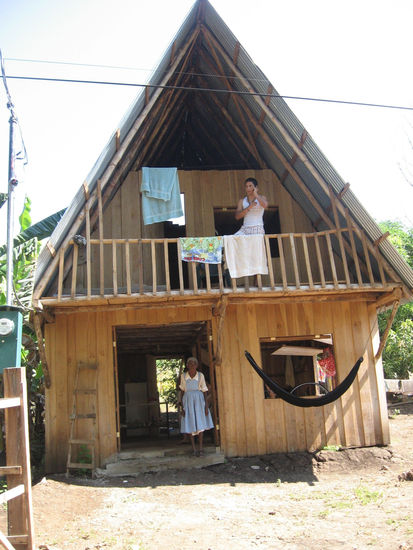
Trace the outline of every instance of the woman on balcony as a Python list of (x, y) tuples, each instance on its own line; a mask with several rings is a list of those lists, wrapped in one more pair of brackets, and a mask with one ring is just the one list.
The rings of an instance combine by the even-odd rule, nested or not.
[(263, 218), (264, 210), (268, 207), (268, 203), (266, 197), (258, 193), (258, 181), (254, 178), (247, 178), (245, 182), (245, 188), (246, 196), (238, 202), (235, 218), (239, 220), (243, 219), (243, 225), (234, 235), (256, 235), (265, 233), (263, 222)]
[[(190, 435), (191, 442), (194, 456), (203, 456), (203, 432), (214, 427), (211, 415), (209, 411), (207, 396), (208, 392), (208, 388), (206, 384), (204, 375), (197, 371), (198, 367), (198, 360), (194, 357), (190, 357), (187, 361), (187, 371), (181, 375), (180, 389), (183, 393), (182, 402), (181, 433), (186, 433)], [(195, 436), (198, 436), (199, 446), (199, 450), (196, 449)]]

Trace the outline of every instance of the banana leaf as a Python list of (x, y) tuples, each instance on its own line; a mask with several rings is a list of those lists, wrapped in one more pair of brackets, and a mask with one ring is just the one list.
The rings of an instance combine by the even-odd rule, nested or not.
[[(29, 227), (14, 238), (14, 248), (36, 237), (39, 241), (51, 235), (58, 223), (62, 217), (66, 209), (62, 209), (37, 223)], [(0, 257), (6, 254), (7, 245), (0, 246)]]

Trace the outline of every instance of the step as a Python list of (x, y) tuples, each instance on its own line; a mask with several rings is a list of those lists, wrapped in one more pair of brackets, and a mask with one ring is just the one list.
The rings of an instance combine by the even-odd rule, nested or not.
[[(112, 458), (116, 461), (121, 460), (126, 460), (146, 458), (165, 457), (185, 455), (189, 455), (191, 451), (191, 447), (189, 443), (188, 445), (179, 445), (169, 446), (166, 448), (158, 445), (148, 446), (137, 449), (120, 451), (120, 452)], [(220, 450), (214, 446), (205, 446), (204, 447), (206, 453), (211, 454)]]
[(225, 463), (225, 455), (221, 452), (205, 452), (204, 457), (195, 457), (189, 454), (187, 449), (186, 453), (169, 456), (142, 456), (139, 458), (120, 459), (115, 462), (111, 462), (107, 464), (105, 469), (97, 469), (97, 475), (111, 477), (132, 476), (147, 472), (181, 469), (200, 468), (217, 464)]

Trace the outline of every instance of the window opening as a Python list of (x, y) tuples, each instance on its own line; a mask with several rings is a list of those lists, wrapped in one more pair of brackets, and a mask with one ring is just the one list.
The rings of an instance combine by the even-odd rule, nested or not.
[[(260, 342), (262, 365), (264, 372), (278, 384), (286, 390), (299, 397), (322, 395), (336, 387), (336, 372), (333, 341), (331, 333), (324, 335), (316, 335), (279, 338), (263, 339)], [(264, 398), (278, 398), (275, 394), (264, 383)]]

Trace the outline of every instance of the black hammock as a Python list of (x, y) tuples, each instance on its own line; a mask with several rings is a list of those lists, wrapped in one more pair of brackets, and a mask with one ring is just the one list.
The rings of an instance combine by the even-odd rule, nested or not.
[(364, 357), (359, 358), (345, 379), (334, 389), (323, 396), (310, 398), (297, 397), (285, 390), (264, 373), (247, 350), (245, 350), (245, 355), (250, 364), (263, 380), (268, 387), (282, 399), (293, 405), (303, 407), (316, 407), (328, 404), (336, 400), (345, 393), (352, 383), (356, 376)]

